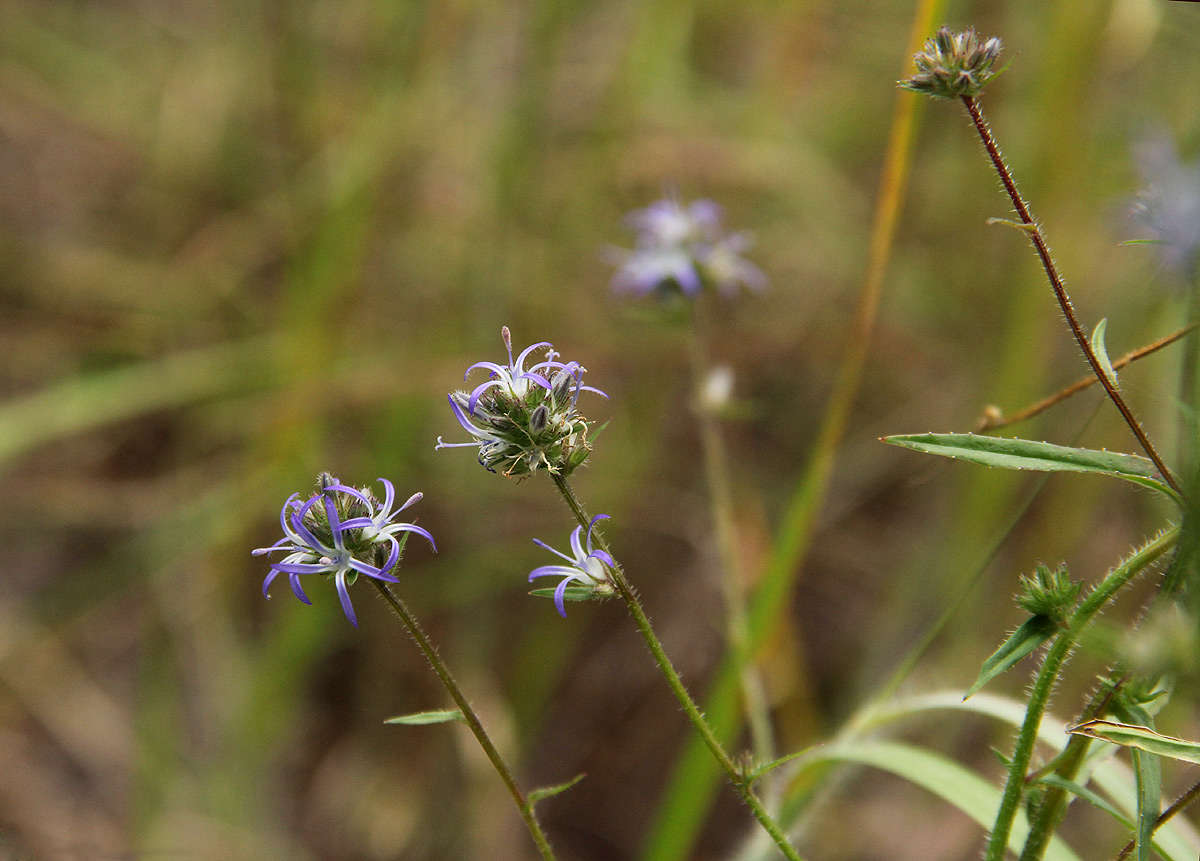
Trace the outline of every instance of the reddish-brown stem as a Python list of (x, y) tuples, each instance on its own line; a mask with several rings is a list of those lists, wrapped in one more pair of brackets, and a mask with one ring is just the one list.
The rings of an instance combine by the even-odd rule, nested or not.
[[(995, 407), (990, 407), (975, 428), (976, 433), (1000, 428), (1023, 421), (1036, 415), (1098, 382), (1096, 376), (1090, 375), (1080, 379), (1056, 393), (1045, 398), (1009, 416), (1004, 415)], [(1171, 344), (1195, 330), (1200, 324), (1192, 323), (1171, 334), (1130, 352), (1112, 362), (1113, 369), (1118, 370), (1133, 362), (1153, 353)]]
[(1030, 238), (1040, 259), (1056, 298), (1078, 344), (1095, 375), (1146, 453), (1165, 480), (1180, 496), (1184, 495), (1181, 485), (1169, 470), (1112, 381), (1102, 368), (1099, 360), (1079, 323), (1069, 296), (1053, 261), (1047, 244), (1027, 205), (1018, 191), (978, 104), (974, 97), (963, 95), (962, 100), (968, 111), (989, 156), (1023, 224), (1027, 226)]

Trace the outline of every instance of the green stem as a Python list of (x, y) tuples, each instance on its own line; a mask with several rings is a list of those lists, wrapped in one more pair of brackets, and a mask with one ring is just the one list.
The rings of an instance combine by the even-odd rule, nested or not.
[(1039, 728), (1048, 701), (1062, 667), (1082, 630), (1113, 596), (1137, 574), (1157, 559), (1174, 545), (1179, 535), (1179, 527), (1171, 527), (1144, 545), (1111, 570), (1101, 582), (1078, 606), (1067, 621), (1066, 630), (1056, 638), (1035, 678), (1026, 712), (1011, 759), (1001, 804), (986, 848), (985, 861), (1003, 861), (1010, 833), (1020, 801)]
[(726, 633), (732, 653), (740, 659), (740, 678), (752, 747), (756, 756), (764, 762), (775, 758), (774, 743), (768, 704), (763, 681), (750, 655), (745, 590), (745, 572), (738, 546), (728, 460), (720, 429), (710, 406), (703, 403), (701, 391), (705, 383), (705, 376), (710, 370), (700, 329), (699, 309), (693, 306), (690, 352), (694, 386), (695, 408), (701, 438), (705, 476), (718, 553), (721, 563), (721, 578), (726, 606)]
[[(615, 590), (626, 606), (660, 670), (691, 723), (720, 766), (726, 773), (732, 786), (785, 857), (791, 861), (800, 861), (801, 857), (752, 789), (751, 782), (726, 751), (695, 703), (656, 635), (637, 594), (618, 564), (611, 572)], [(584, 508), (565, 478), (560, 475), (552, 475), (553, 481), (581, 527), (588, 528), (590, 520)], [(592, 535), (600, 547), (612, 556), (611, 548), (600, 530), (593, 528)]]
[[(1069, 793), (1061, 787), (1054, 786), (1048, 788), (1036, 810), (1031, 815), (1031, 824), (1019, 861), (1037, 861), (1043, 857), (1051, 839), (1066, 812), (1069, 799)], [(1076, 779), (1092, 740), (1083, 735), (1072, 735), (1065, 748), (1049, 764), (1027, 778), (1026, 784), (1045, 773), (1053, 773), (1071, 782)], [(1104, 716), (1113, 697), (1126, 678), (1124, 676), (1114, 684), (1096, 691), (1076, 722), (1083, 722)]]
[(553, 861), (555, 855), (537, 819), (533, 806), (519, 787), (511, 770), (497, 749), (447, 666), (440, 657), (432, 642), (415, 617), (399, 597), (390, 590), (385, 583), (371, 579), (373, 585), (398, 616), (406, 630), (460, 710), (464, 720), (510, 793), (543, 859)]
[(1026, 203), (1017, 189), (1015, 182), (1002, 156), (978, 102), (972, 96), (962, 96), (962, 100), (983, 143), (986, 151), (1010, 198), (1022, 223), (1028, 227), (1027, 232), (1045, 271), (1051, 287), (1078, 345), (1095, 375), (1146, 453), (1169, 485), (1182, 497), (1186, 496), (1180, 484), (1168, 468), (1113, 382), (1103, 369), (1097, 356), (1079, 323), (1064, 283), (1053, 261), (1047, 244)]

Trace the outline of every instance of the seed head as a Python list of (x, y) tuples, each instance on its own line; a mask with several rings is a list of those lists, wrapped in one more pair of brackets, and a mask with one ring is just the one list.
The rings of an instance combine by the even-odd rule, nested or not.
[(942, 26), (933, 37), (927, 40), (922, 51), (913, 56), (918, 70), (914, 75), (898, 83), (903, 88), (941, 98), (952, 98), (978, 95), (986, 84), (1001, 71), (993, 68), (1003, 47), (1000, 38), (993, 37), (982, 42), (972, 27), (958, 33)]

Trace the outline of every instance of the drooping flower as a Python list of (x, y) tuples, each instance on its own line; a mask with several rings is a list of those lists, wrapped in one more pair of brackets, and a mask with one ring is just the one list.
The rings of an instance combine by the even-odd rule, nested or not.
[(593, 546), (593, 530), (598, 521), (610, 518), (605, 514), (598, 514), (590, 520), (585, 538), (581, 539), (584, 527), (576, 526), (572, 532), (569, 541), (573, 556), (560, 552), (539, 539), (533, 539), (534, 543), (567, 561), (567, 565), (559, 564), (540, 566), (529, 574), (529, 581), (546, 576), (559, 576), (563, 578), (554, 590), (554, 600), (559, 614), (565, 618), (565, 598), (567, 587), (573, 583), (591, 590), (591, 595), (597, 597), (611, 595), (615, 589), (608, 568), (615, 568), (616, 564), (610, 554)]
[(707, 284), (725, 294), (735, 293), (741, 285), (756, 291), (766, 286), (766, 278), (758, 268), (740, 256), (752, 243), (746, 234), (725, 232), (721, 223), (721, 208), (710, 200), (697, 200), (686, 206), (670, 197), (628, 214), (626, 221), (636, 232), (636, 250), (614, 249), (610, 255), (617, 268), (612, 280), (613, 290), (641, 295), (679, 291), (684, 297), (695, 298)]
[[(477, 369), (489, 371), (489, 378), (469, 391), (454, 391), (447, 396), (455, 420), (474, 438), (471, 442), (447, 443), (439, 436), (436, 448), (473, 447), (478, 449), (479, 462), (491, 472), (499, 471), (508, 476), (523, 476), (543, 469), (552, 474), (567, 475), (585, 460), (591, 448), (588, 436), (590, 424), (577, 410), (578, 395), (586, 391), (608, 397), (603, 391), (581, 382), (586, 369), (578, 362), (562, 362), (549, 342), (538, 342), (526, 348), (513, 358), (511, 334), (506, 325), (501, 332), (508, 356), (507, 366), (487, 361), (475, 363), (467, 369), (464, 379)], [(545, 358), (526, 369), (525, 364), (533, 351), (546, 348)]]
[(290, 586), (298, 599), (307, 604), (312, 604), (302, 587), (300, 578), (305, 575), (318, 574), (332, 577), (345, 615), (357, 627), (357, 621), (348, 590), (360, 574), (387, 582), (399, 582), (391, 572), (399, 560), (407, 535), (397, 540), (397, 533), (414, 533), (424, 537), (436, 553), (436, 545), (429, 531), (412, 523), (394, 521), (395, 517), (423, 497), (417, 492), (393, 512), (395, 493), (392, 482), (380, 477), (385, 493), (384, 505), (376, 510), (377, 501), (367, 488), (357, 489), (343, 484), (325, 472), (319, 479), (320, 490), (302, 504), (298, 494), (292, 494), (281, 508), (280, 523), (285, 535), (272, 546), (252, 550), (254, 556), (280, 551), (287, 554), (281, 561), (269, 563), (271, 570), (262, 583), (264, 596), (269, 598), (268, 590), (280, 573), (287, 574)]
[(981, 39), (972, 27), (956, 33), (947, 27), (941, 27), (934, 36), (926, 41), (921, 52), (914, 55), (917, 70), (915, 74), (897, 84), (903, 88), (939, 98), (975, 97), (1001, 70), (994, 67), (1003, 47), (1000, 38)]
[(1150, 230), (1159, 247), (1160, 258), (1165, 266), (1189, 281), (1200, 277), (1200, 166), (1200, 160), (1185, 165), (1181, 160), (1172, 141), (1164, 135), (1141, 142), (1135, 149), (1135, 157), (1144, 184), (1132, 208), (1131, 216), (1136, 223)]

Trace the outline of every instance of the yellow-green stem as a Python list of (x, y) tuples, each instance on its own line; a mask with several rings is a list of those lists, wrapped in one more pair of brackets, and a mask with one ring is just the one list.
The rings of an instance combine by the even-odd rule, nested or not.
[(710, 406), (703, 401), (703, 390), (706, 375), (711, 372), (704, 345), (699, 309), (693, 308), (690, 348), (695, 406), (702, 446), (705, 477), (721, 569), (721, 579), (726, 606), (726, 632), (731, 652), (743, 660), (739, 675), (753, 752), (763, 762), (774, 758), (774, 743), (767, 699), (762, 678), (748, 650), (748, 631), (745, 592), (745, 571), (738, 544), (728, 460), (720, 429)]

